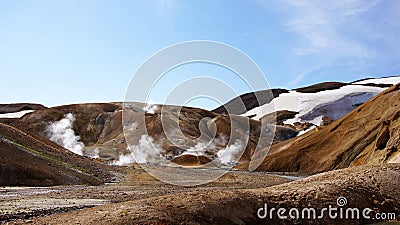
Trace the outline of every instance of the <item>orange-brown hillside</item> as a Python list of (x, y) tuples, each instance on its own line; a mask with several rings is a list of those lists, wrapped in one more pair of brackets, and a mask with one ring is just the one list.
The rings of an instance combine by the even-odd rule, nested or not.
[(0, 123), (0, 185), (48, 186), (54, 185), (73, 184), (89, 184), (94, 185), (102, 183), (111, 179), (110, 170), (108, 166), (88, 158), (77, 155), (59, 146), (48, 140), (21, 130), (15, 128), (11, 126)]
[[(128, 154), (127, 143), (123, 130), (122, 117), (122, 103), (90, 103), (86, 104), (79, 104), (60, 106), (36, 111), (26, 115), (10, 124), (20, 129), (37, 134), (42, 137), (47, 137), (46, 132), (47, 127), (51, 122), (60, 121), (67, 113), (72, 113), (75, 119), (72, 129), (85, 145), (84, 154), (92, 155), (95, 149), (99, 151), (100, 158), (107, 160), (117, 160), (120, 154)], [(206, 136), (207, 140), (212, 138), (212, 131), (216, 131), (218, 137), (222, 135), (230, 136), (231, 125), (229, 116), (225, 115), (220, 115), (207, 110), (189, 107), (171, 106), (158, 106), (158, 112), (153, 114), (145, 113), (145, 121), (140, 120), (144, 113), (142, 109), (145, 104), (139, 103), (131, 103), (131, 108), (126, 109), (125, 119), (134, 122), (139, 127), (145, 127), (148, 134), (153, 140), (154, 144), (160, 145), (167, 156), (174, 157), (198, 144), (197, 140), (201, 135)], [(246, 121), (250, 126), (251, 130), (248, 144), (242, 160), (248, 160), (250, 159), (259, 140), (261, 125), (260, 121), (252, 120), (246, 117), (232, 116), (233, 121), (243, 121), (235, 124), (239, 134), (236, 138), (243, 138), (247, 136), (248, 126), (238, 126)], [(279, 142), (293, 137), (297, 135), (297, 131), (287, 127), (276, 126), (275, 142)], [(142, 133), (140, 129), (132, 132), (130, 145), (139, 145)], [(165, 133), (166, 129), (172, 137), (180, 142), (179, 146), (176, 146), (167, 139)], [(217, 151), (213, 146), (205, 150), (212, 159)], [(223, 148), (226, 143), (218, 139), (214, 145), (219, 149)], [(217, 131), (213, 130), (210, 122), (217, 124)], [(161, 116), (161, 110), (163, 110), (163, 115)], [(163, 126), (162, 118), (165, 121)]]
[[(367, 164), (391, 162), (400, 162), (400, 155), (398, 150), (400, 146), (400, 84), (397, 84), (357, 108), (342, 118), (323, 128), (317, 128), (303, 135), (293, 139), (273, 145), (268, 155), (258, 169), (262, 171), (294, 171), (302, 173), (315, 173), (353, 166)], [(247, 163), (238, 167), (243, 169), (247, 168)]]

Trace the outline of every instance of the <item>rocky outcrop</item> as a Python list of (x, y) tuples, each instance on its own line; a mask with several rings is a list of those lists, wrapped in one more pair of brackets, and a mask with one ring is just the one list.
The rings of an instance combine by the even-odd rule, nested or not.
[(296, 112), (288, 110), (281, 110), (276, 112), (270, 113), (260, 118), (260, 121), (264, 123), (271, 124), (283, 125), (283, 123), (285, 120), (294, 118), (297, 113), (298, 115), (298, 112)]

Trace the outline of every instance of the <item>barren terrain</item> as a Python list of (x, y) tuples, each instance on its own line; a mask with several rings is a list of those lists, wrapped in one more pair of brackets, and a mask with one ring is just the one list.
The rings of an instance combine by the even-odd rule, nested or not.
[[(277, 175), (260, 173), (242, 172), (244, 171), (229, 172), (219, 179), (206, 185), (191, 187), (186, 187), (170, 185), (155, 179), (149, 175), (138, 165), (133, 165), (125, 169), (124, 174), (116, 174), (118, 182), (102, 184), (97, 186), (79, 185), (58, 186), (50, 187), (4, 187), (0, 188), (0, 221), (7, 223), (16, 223), (34, 222), (38, 224), (47, 223), (37, 220), (41, 218), (48, 218), (42, 216), (62, 213), (70, 211), (76, 213), (75, 210), (93, 207), (100, 205), (111, 205), (124, 202), (150, 200), (153, 198), (162, 198), (180, 193), (189, 197), (192, 192), (202, 192), (245, 189), (266, 187), (280, 184), (292, 181), (291, 180)], [(72, 217), (63, 222), (67, 224), (72, 224)], [(85, 219), (81, 218), (77, 220), (84, 224)], [(187, 172), (196, 173), (196, 169)], [(110, 217), (111, 221), (115, 219)]]
[(64, 186), (49, 188), (2, 188), (0, 209), (3, 213), (3, 220), (10, 220), (5, 223), (62, 224), (268, 224), (272, 223), (277, 224), (367, 224), (380, 221), (369, 219), (347, 220), (334, 220), (325, 217), (321, 219), (280, 219), (276, 217), (264, 219), (257, 218), (257, 210), (267, 203), (269, 207), (301, 208), (312, 207), (319, 209), (332, 205), (337, 207), (337, 197), (345, 197), (347, 201), (346, 207), (369, 208), (373, 210), (372, 217), (379, 213), (394, 213), (399, 220), (400, 206), (400, 190), (394, 189), (400, 182), (400, 164), (388, 164), (386, 165), (360, 166), (321, 174), (291, 182), (287, 179), (275, 175), (241, 171), (231, 172), (216, 181), (203, 186), (189, 187), (174, 186), (163, 183), (154, 179), (135, 166), (130, 168), (127, 176), (118, 183), (95, 186)]
[[(147, 113), (141, 103), (129, 103), (125, 117), (135, 122), (138, 127), (146, 127), (151, 138), (173, 162), (173, 166), (148, 161), (142, 164), (136, 164), (131, 161), (117, 167), (114, 161), (129, 154), (127, 146), (138, 146), (142, 139), (137, 127), (129, 133), (135, 142), (131, 144), (124, 131), (122, 103), (93, 103), (61, 106), (52, 108), (40, 108), (19, 118), (7, 119), (0, 123), (0, 222), (7, 224), (230, 224), (370, 224), (383, 221), (398, 221), (400, 217), (400, 164), (398, 150), (400, 146), (400, 113), (398, 107), (400, 96), (400, 84), (396, 84), (344, 116), (301, 135), (297, 133), (306, 129), (306, 123), (291, 127), (282, 123), (298, 113), (293, 111), (281, 111), (266, 115), (262, 120), (270, 122), (276, 131), (269, 154), (265, 159), (258, 156), (268, 150), (268, 147), (255, 152), (256, 146), (269, 137), (261, 132), (267, 128), (259, 121), (236, 115), (221, 114), (197, 108), (170, 106), (157, 106), (156, 108), (166, 110), (163, 115), (170, 123), (175, 139), (184, 141), (177, 146), (166, 141), (160, 112)], [(312, 207), (317, 211), (329, 207), (371, 209), (371, 218), (360, 217), (347, 219), (330, 218), (327, 214), (321, 218), (281, 218), (270, 212), (271, 218), (260, 218), (257, 213), (267, 208), (302, 209)], [(231, 136), (232, 127), (236, 128), (236, 139), (249, 135), (249, 141), (239, 163), (235, 168), (216, 180), (211, 178), (222, 172), (228, 164), (215, 164), (213, 168), (200, 166), (209, 164), (223, 146), (223, 136)], [(83, 156), (71, 152), (66, 145), (49, 141), (48, 128), (51, 124), (64, 120), (69, 113), (73, 119), (67, 129), (84, 147)], [(221, 142), (208, 148), (204, 147), (193, 154), (198, 137), (212, 138), (214, 133)], [(326, 83), (296, 90), (310, 93), (341, 87), (343, 83)], [(144, 170), (149, 168), (157, 175), (168, 179), (169, 183), (181, 183), (180, 187), (157, 180)], [(248, 172), (250, 159), (261, 163), (256, 172)], [(379, 214), (392, 215), (383, 220), (375, 219)], [(240, 97), (252, 101), (256, 96), (251, 94)], [(345, 199), (345, 205), (338, 205), (339, 198)], [(27, 108), (23, 105), (16, 105), (19, 111)], [(203, 185), (193, 186), (198, 183), (208, 183)], [(142, 114), (146, 120), (138, 119)]]

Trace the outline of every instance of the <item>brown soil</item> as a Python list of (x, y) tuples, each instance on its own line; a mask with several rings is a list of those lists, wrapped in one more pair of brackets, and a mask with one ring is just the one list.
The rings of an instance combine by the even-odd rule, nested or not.
[(181, 155), (173, 159), (171, 162), (179, 165), (186, 166), (194, 167), (199, 166), (212, 162), (213, 161), (209, 158), (205, 156), (200, 155), (196, 155), (184, 154), (186, 155)]
[(18, 120), (18, 118), (0, 118), (0, 123), (6, 124), (10, 124)]
[[(170, 185), (157, 180), (149, 175), (137, 164), (125, 170), (126, 174), (122, 180), (118, 183), (113, 183), (97, 186), (76, 185), (48, 187), (22, 187), (18, 188), (12, 187), (6, 187), (0, 188), (0, 221), (8, 221), (11, 223), (32, 223), (31, 217), (48, 218), (46, 215), (68, 212), (77, 213), (84, 208), (93, 207), (97, 205), (112, 205), (116, 203), (134, 201), (140, 201), (144, 199), (161, 198), (165, 198), (172, 195), (182, 193), (187, 196), (190, 196), (192, 192), (199, 191), (209, 192), (215, 190), (219, 191), (233, 189), (258, 188), (271, 186), (289, 182), (290, 180), (277, 176), (264, 174), (245, 172), (229, 172), (222, 177), (215, 181), (205, 185), (193, 187), (185, 187)], [(75, 224), (71, 218), (63, 223)], [(86, 223), (81, 217), (78, 221), (82, 224)], [(48, 223), (36, 221), (34, 223), (39, 224)], [(103, 211), (105, 216), (109, 213), (107, 211)], [(52, 224), (58, 224), (55, 220)], [(109, 220), (114, 220), (110, 216)]]

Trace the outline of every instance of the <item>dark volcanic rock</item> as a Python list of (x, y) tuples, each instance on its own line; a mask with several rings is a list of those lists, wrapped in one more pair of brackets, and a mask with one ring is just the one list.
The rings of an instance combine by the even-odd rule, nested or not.
[(314, 93), (322, 91), (329, 90), (339, 89), (339, 88), (344, 86), (348, 84), (347, 83), (337, 82), (325, 82), (321, 83), (305, 87), (294, 89), (295, 90), (298, 92), (305, 93)]
[(334, 120), (328, 117), (325, 117), (325, 115), (322, 119), (322, 121), (321, 126), (325, 126), (329, 125), (334, 122)]
[(390, 87), (393, 85), (391, 84), (379, 84), (371, 83), (367, 83), (365, 84), (361, 84), (364, 86), (369, 86), (376, 87), (385, 88)]
[(46, 109), (46, 107), (40, 104), (26, 103), (17, 103), (13, 104), (0, 104), (0, 114), (8, 113), (12, 113), (21, 111), (26, 110), (35, 110)]
[(297, 113), (298, 115), (298, 112), (291, 111), (287, 110), (282, 110), (274, 113), (270, 113), (260, 118), (260, 121), (264, 122), (268, 124), (278, 124), (282, 125), (284, 120), (290, 119), (294, 118)]
[(239, 115), (244, 113), (248, 111), (261, 105), (267, 104), (282, 93), (288, 93), (288, 90), (282, 89), (274, 89), (270, 90), (266, 90), (247, 93), (235, 98), (231, 100), (225, 104), (211, 111), (217, 113), (223, 113), (228, 114), (226, 113), (234, 114)]

